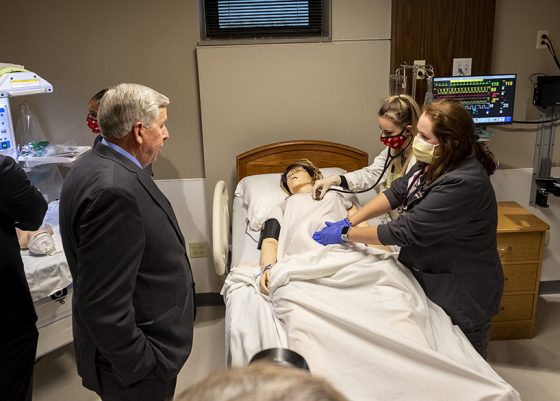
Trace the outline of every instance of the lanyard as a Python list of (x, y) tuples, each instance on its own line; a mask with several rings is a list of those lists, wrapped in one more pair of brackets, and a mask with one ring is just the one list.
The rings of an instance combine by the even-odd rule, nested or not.
[(415, 188), (416, 185), (419, 179), (423, 174), (423, 172), (422, 171), (418, 171), (407, 188), (402, 204), (397, 209), (398, 214), (402, 214), (407, 211), (408, 203), (411, 194)]

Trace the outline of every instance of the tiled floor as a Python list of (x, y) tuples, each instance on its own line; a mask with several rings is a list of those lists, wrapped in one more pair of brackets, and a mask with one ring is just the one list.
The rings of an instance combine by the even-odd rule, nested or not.
[[(490, 343), (488, 361), (500, 375), (521, 393), (523, 401), (560, 401), (560, 294), (540, 296), (534, 338), (529, 340), (499, 341)], [(95, 394), (83, 388), (75, 370), (74, 357), (71, 344), (42, 358), (36, 365), (34, 387), (34, 401), (99, 401)], [(217, 370), (222, 361), (216, 363), (212, 360), (218, 358), (208, 355), (208, 348), (198, 347), (179, 377), (178, 384), (178, 394), (190, 384), (202, 378), (193, 376), (193, 372), (209, 372)], [(223, 331), (223, 322), (209, 319), (207, 324), (203, 322), (199, 326), (198, 336), (201, 343), (205, 340), (210, 348), (215, 342), (221, 346), (220, 336)]]
[(498, 341), (491, 342), (489, 348), (488, 361), (501, 376), (520, 392), (523, 401), (560, 401), (560, 294), (540, 296), (538, 304), (537, 317), (534, 338), (526, 340)]
[[(184, 389), (203, 378), (210, 373), (217, 371), (225, 366), (224, 341), (224, 309), (219, 307), (199, 308), (197, 312), (197, 322), (195, 326), (194, 341), (195, 345), (189, 359), (178, 376), (176, 394), (180, 394)], [(84, 388), (81, 384), (81, 378), (77, 375), (72, 343), (46, 355), (36, 362), (34, 374), (34, 388), (33, 401), (100, 401), (96, 394)]]

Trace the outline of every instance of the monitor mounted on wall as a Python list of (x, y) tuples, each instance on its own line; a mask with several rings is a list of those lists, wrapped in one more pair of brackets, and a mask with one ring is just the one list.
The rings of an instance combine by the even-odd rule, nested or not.
[(511, 124), (513, 121), (513, 114), (516, 80), (516, 74), (499, 74), (495, 75), (473, 76), (438, 77), (433, 77), (433, 96), (435, 101), (443, 99), (450, 99), (460, 101), (470, 113), (475, 124), (479, 126), (505, 124)]

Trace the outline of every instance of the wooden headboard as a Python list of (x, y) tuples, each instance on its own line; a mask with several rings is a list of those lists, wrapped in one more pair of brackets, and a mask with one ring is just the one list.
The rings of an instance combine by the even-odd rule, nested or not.
[(348, 171), (352, 171), (368, 166), (368, 154), (356, 148), (332, 142), (312, 140), (296, 140), (273, 143), (249, 150), (237, 156), (236, 160), (237, 176), (237, 182), (247, 176), (259, 174), (274, 173), (282, 173), (287, 165), (299, 159), (306, 158), (313, 162), (318, 168), (331, 167), (339, 167)]

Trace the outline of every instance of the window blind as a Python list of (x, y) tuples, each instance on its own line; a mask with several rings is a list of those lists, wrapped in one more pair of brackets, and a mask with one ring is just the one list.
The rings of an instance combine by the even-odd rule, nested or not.
[(267, 38), (309, 36), (328, 36), (325, 27), (325, 14), (328, 10), (324, 6), (325, 0), (204, 0), (205, 39)]

